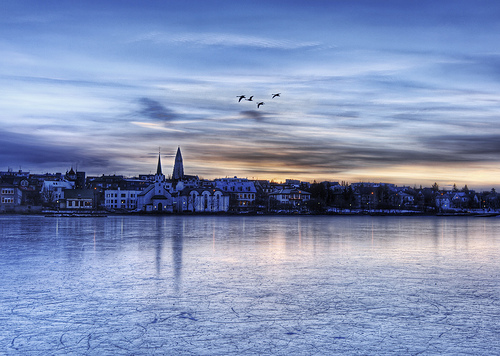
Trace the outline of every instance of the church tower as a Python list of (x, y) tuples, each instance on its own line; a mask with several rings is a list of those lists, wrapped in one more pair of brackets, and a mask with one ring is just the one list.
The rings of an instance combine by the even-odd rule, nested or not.
[(157, 167), (157, 171), (155, 175), (155, 182), (161, 182), (165, 180), (165, 178), (163, 174), (162, 173), (161, 163), (160, 152), (159, 154)]
[(180, 148), (179, 146), (176, 154), (173, 172), (172, 179), (177, 180), (182, 179), (184, 176), (183, 162), (181, 153)]

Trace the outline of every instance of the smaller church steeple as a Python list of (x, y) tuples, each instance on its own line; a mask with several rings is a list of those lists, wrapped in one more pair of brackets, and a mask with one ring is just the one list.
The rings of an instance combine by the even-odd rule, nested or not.
[(159, 151), (158, 162), (156, 175), (162, 175), (161, 160), (160, 156), (160, 152)]
[(158, 161), (157, 170), (157, 171), (155, 175), (155, 182), (163, 182), (165, 179), (165, 177), (162, 172), (161, 161), (161, 155), (159, 151)]

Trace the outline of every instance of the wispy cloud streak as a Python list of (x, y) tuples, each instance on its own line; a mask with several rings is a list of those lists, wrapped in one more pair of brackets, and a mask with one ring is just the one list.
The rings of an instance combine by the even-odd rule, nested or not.
[(304, 42), (285, 39), (278, 39), (263, 37), (244, 35), (238, 35), (226, 33), (184, 33), (180, 34), (159, 32), (153, 32), (134, 37), (130, 42), (151, 42), (157, 44), (167, 44), (199, 46), (237, 47), (243, 47), (267, 49), (286, 50), (301, 50), (317, 48), (323, 45), (319, 42)]

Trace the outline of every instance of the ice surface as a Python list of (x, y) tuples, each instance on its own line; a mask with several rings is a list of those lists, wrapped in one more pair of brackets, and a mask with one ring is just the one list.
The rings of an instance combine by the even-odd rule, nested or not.
[(243, 217), (193, 216), (78, 218), (57, 218), (0, 215), (0, 351), (8, 355), (155, 355), (333, 355), (491, 355), (500, 353), (500, 218), (378, 217)]

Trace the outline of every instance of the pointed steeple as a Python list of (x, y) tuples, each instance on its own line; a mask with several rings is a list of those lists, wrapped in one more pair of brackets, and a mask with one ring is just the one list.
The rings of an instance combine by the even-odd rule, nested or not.
[(157, 171), (154, 178), (156, 183), (160, 183), (165, 181), (165, 177), (162, 172), (161, 161), (161, 156), (160, 152), (159, 152), (157, 168)]
[(160, 151), (159, 153), (158, 162), (156, 175), (162, 175), (161, 161), (160, 156)]
[(173, 172), (172, 178), (175, 180), (181, 179), (184, 177), (183, 162), (180, 148), (179, 146), (176, 154)]

